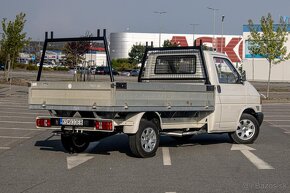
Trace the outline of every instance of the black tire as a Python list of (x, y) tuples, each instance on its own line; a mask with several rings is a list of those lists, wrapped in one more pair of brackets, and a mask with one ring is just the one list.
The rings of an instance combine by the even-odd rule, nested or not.
[(171, 136), (171, 138), (175, 139), (176, 141), (180, 141), (180, 142), (189, 140), (190, 139), (194, 136), (192, 135), (186, 135), (179, 137), (175, 136)]
[(61, 134), (61, 141), (64, 148), (64, 149), (70, 153), (80, 153), (85, 151), (89, 145), (90, 142), (89, 141), (85, 135), (81, 134)]
[(136, 134), (130, 135), (129, 136), (129, 142), (130, 148), (132, 153), (137, 157), (145, 158), (152, 157), (155, 155), (159, 145), (160, 137), (159, 131), (157, 126), (153, 122), (145, 120), (141, 120), (140, 123), (139, 128)]
[(250, 144), (254, 142), (257, 138), (259, 134), (259, 130), (260, 130), (259, 124), (255, 117), (249, 114), (242, 114), (241, 118), (240, 119), (240, 123), (236, 131), (234, 132), (229, 133), (229, 136), (235, 143), (240, 144)]

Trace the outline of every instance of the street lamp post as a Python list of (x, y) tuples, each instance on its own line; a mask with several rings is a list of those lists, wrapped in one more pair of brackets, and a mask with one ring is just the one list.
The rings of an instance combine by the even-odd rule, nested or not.
[(222, 21), (222, 25), (221, 28), (222, 26), (221, 31), (222, 31), (221, 34), (222, 32), (221, 37), (221, 53), (223, 53), (223, 32), (224, 28), (223, 30), (224, 24), (223, 26), (225, 17), (223, 14), (221, 20)]
[(152, 13), (159, 14), (160, 15), (160, 19), (158, 20), (160, 20), (160, 24), (159, 37), (159, 47), (161, 47), (161, 29), (162, 31), (161, 26), (161, 18), (162, 14), (168, 13), (164, 11), (155, 11)]
[(215, 43), (215, 19), (216, 11), (220, 10), (215, 8), (210, 7), (206, 7), (209, 9), (213, 11), (213, 42), (212, 40), (213, 44), (213, 49), (215, 49), (216, 48)]
[(195, 34), (195, 27), (199, 25), (200, 24), (190, 24), (193, 28), (193, 45), (194, 47), (195, 36), (194, 38)]

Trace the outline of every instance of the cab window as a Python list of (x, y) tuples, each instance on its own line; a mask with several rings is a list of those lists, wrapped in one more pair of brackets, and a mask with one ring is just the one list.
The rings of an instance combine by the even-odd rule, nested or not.
[(239, 77), (238, 73), (232, 64), (228, 59), (225, 58), (213, 57), (216, 68), (217, 73), (219, 81), (219, 83), (232, 84), (238, 83)]

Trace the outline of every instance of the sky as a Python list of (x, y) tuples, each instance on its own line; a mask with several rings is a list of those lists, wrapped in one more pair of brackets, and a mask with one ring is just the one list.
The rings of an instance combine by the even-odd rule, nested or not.
[[(248, 19), (252, 19), (257, 24), (262, 16), (271, 13), (275, 21), (279, 21), (279, 16), (290, 16), (290, 0), (189, 0), (0, 0), (0, 19), (5, 18), (9, 20), (14, 20), (15, 16), (21, 12), (26, 13), (26, 23), (24, 31), (34, 40), (43, 40), (45, 31), (54, 31), (54, 37), (65, 37), (80, 36), (84, 35), (87, 30), (95, 35), (98, 28), (102, 29), (106, 28), (109, 33), (114, 32), (172, 33), (185, 34), (189, 34), (193, 33), (193, 26), (189, 24), (197, 24), (194, 30), (196, 34), (213, 34), (214, 28), (213, 29), (214, 12), (206, 7), (211, 7), (217, 9), (215, 16), (215, 30), (216, 34), (221, 34), (221, 16), (225, 15), (224, 24), (224, 34), (231, 35), (242, 35), (242, 25), (248, 23)], [(155, 12), (167, 12), (163, 14), (153, 13)], [(1, 27), (0, 33), (3, 31)]]

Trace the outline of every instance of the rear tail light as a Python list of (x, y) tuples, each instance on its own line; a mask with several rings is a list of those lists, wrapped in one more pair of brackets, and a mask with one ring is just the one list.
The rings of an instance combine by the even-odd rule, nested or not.
[(36, 126), (39, 127), (51, 127), (51, 120), (49, 119), (36, 119)]
[(96, 130), (103, 130), (112, 131), (113, 129), (113, 125), (111, 121), (97, 121), (96, 120), (95, 125)]

